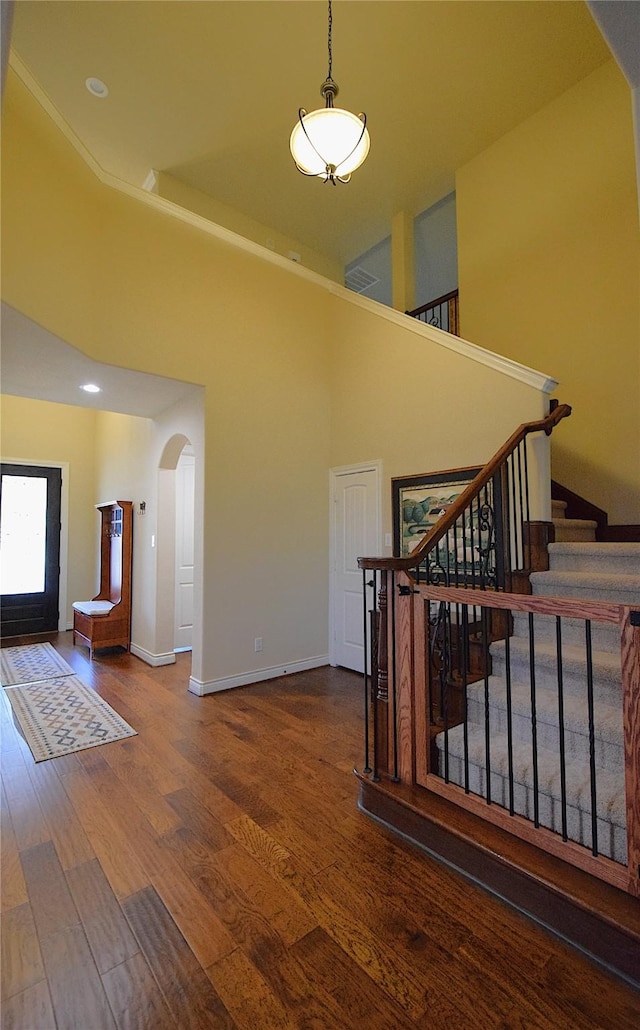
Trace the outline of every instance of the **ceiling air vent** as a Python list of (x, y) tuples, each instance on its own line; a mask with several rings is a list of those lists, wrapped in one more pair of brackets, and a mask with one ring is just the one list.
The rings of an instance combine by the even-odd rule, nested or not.
[(345, 275), (345, 286), (355, 292), (362, 293), (381, 280), (361, 266), (357, 266), (348, 270)]

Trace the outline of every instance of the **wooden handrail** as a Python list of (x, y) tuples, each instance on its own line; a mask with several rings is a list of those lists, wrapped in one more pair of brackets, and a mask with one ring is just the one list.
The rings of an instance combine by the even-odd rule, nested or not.
[(460, 292), (456, 289), (414, 309), (405, 313), (412, 317), (417, 317), (421, 314), (451, 300), (458, 298)]
[(554, 427), (564, 418), (570, 416), (572, 409), (568, 404), (559, 404), (552, 409), (544, 419), (521, 424), (463, 491), (447, 511), (424, 537), (418, 547), (407, 556), (387, 558), (373, 557), (358, 557), (358, 568), (370, 570), (399, 571), (408, 572), (418, 566), (463, 513), (468, 505), (478, 493), (490, 480), (523, 440), (532, 433), (544, 431), (546, 435), (550, 435)]

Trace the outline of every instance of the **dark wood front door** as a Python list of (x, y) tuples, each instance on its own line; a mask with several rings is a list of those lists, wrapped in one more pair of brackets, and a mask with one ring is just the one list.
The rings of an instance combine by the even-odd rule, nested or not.
[(57, 468), (1, 463), (0, 475), (0, 636), (5, 637), (54, 631), (58, 629), (60, 529), (61, 469)]

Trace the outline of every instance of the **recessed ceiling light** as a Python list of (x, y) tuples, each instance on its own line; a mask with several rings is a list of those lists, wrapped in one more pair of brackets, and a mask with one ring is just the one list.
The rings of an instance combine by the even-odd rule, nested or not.
[(101, 392), (101, 388), (95, 384), (89, 383), (81, 386), (80, 388), (86, 392), (91, 393), (96, 393)]
[(99, 98), (106, 98), (109, 92), (108, 88), (104, 82), (95, 77), (88, 77), (85, 83), (86, 87), (91, 94)]

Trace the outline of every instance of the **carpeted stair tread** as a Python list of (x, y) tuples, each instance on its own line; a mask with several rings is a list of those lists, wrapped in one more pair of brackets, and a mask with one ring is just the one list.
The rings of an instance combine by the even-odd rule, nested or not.
[(549, 545), (550, 571), (584, 572), (595, 573), (606, 571), (615, 574), (631, 574), (640, 575), (640, 543), (557, 542)]
[[(600, 769), (597, 772), (597, 813), (603, 820), (615, 816), (615, 821), (621, 826), (626, 824), (626, 816), (624, 796), (624, 775)], [(573, 804), (585, 811), (591, 812), (590, 768), (588, 760), (575, 759), (566, 761), (567, 785), (567, 794)], [(537, 752), (539, 789), (556, 800), (561, 799), (559, 754), (540, 747)], [(525, 786), (533, 786), (533, 759), (531, 746), (521, 745), (513, 748), (514, 781)], [(508, 741), (506, 735), (493, 735), (491, 742), (491, 772), (508, 777)], [(485, 765), (485, 740), (483, 727), (468, 726), (468, 746), (469, 760), (480, 767)], [(448, 730), (448, 744), (449, 756), (464, 759), (464, 728), (460, 725)], [(444, 733), (440, 733), (435, 740), (442, 756), (444, 747)]]
[[(624, 739), (621, 707), (594, 700), (594, 735), (596, 762), (605, 769), (622, 771), (624, 766)], [(589, 753), (589, 716), (586, 696), (563, 696), (563, 721), (566, 754), (573, 757)], [(559, 749), (558, 689), (537, 688), (535, 699), (538, 746), (547, 749)], [(532, 740), (531, 717), (531, 693), (529, 684), (515, 682), (511, 687), (511, 717), (512, 733), (515, 740), (529, 744)], [(490, 676), (487, 683), (488, 689), (489, 716), (492, 734), (507, 733), (507, 694), (504, 679)], [(467, 689), (467, 716), (469, 724), (484, 727), (485, 701), (485, 683), (480, 681)]]
[[(620, 648), (616, 651), (592, 650), (592, 671), (594, 686), (598, 684), (602, 692), (607, 692), (620, 703), (621, 675)], [(562, 666), (565, 683), (573, 688), (573, 680), (577, 681), (578, 688), (586, 688), (587, 675), (586, 651), (585, 646), (562, 642)], [(534, 627), (534, 646), (536, 662), (536, 678), (538, 682), (551, 677), (557, 683), (557, 648), (555, 639), (541, 640), (536, 637)], [(510, 663), (513, 674), (517, 670), (524, 670), (528, 682), (530, 652), (528, 632), (528, 620), (524, 625), (521, 621), (513, 624), (518, 632), (526, 631), (526, 635), (515, 635), (509, 638)], [(506, 641), (500, 640), (492, 643), (490, 648), (494, 673), (505, 668), (506, 656)]]
[(570, 554), (575, 553), (594, 555), (601, 554), (606, 557), (619, 555), (640, 557), (640, 543), (634, 542), (575, 542), (566, 541), (550, 543), (548, 547), (549, 553), (561, 552)]
[[(618, 624), (593, 621), (591, 627), (592, 648), (601, 653), (606, 652), (615, 654), (619, 662), (620, 650), (620, 630)], [(570, 646), (585, 650), (585, 622), (581, 619), (562, 618), (562, 631), (563, 651)], [(534, 620), (535, 650), (544, 643), (555, 646), (556, 632), (556, 616), (535, 615)], [(514, 639), (528, 639), (528, 617), (526, 613), (513, 612)]]
[(621, 604), (640, 604), (640, 574), (614, 573), (582, 572), (555, 570), (531, 573), (530, 579), (534, 596), (561, 596), (569, 599), (584, 600), (588, 599), (605, 600)]

